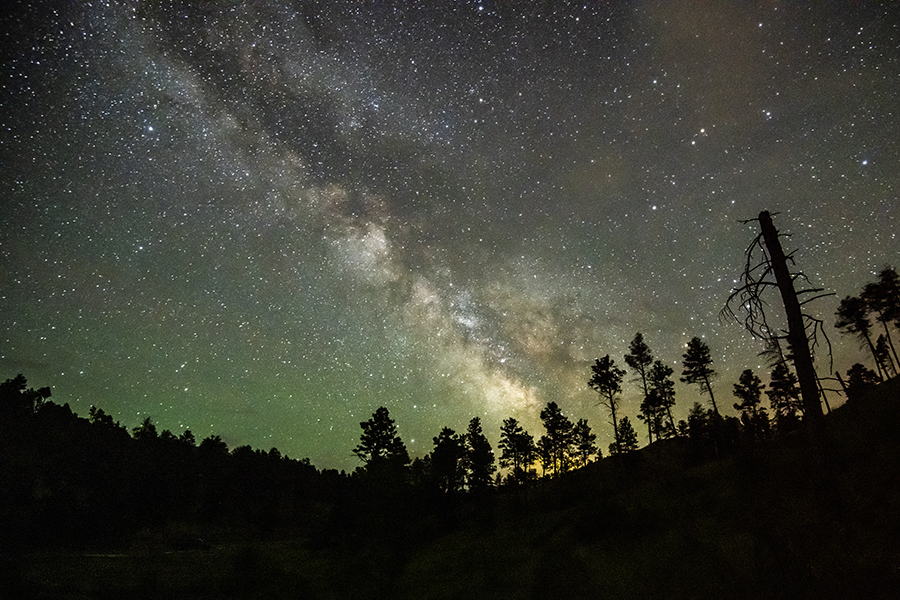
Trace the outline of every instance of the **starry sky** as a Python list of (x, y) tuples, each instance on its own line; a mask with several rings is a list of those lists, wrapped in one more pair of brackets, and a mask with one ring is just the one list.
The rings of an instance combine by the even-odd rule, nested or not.
[[(605, 452), (612, 430), (587, 383), (593, 360), (609, 353), (620, 366), (634, 333), (641, 332), (654, 354), (681, 374), (681, 356), (690, 337), (703, 337), (713, 353), (718, 405), (732, 406), (731, 386), (746, 367), (769, 380), (760, 342), (718, 316), (744, 265), (744, 251), (758, 232), (748, 220), (768, 209), (810, 281), (840, 296), (855, 295), (884, 265), (898, 265), (900, 210), (900, 8), (889, 2), (502, 2), (329, 2), (262, 0), (239, 2), (34, 2), (4, 2), (0, 134), (0, 378), (20, 373), (83, 416), (96, 404), (130, 428), (149, 415), (161, 429), (220, 435), (232, 446), (273, 447), (321, 467), (354, 469), (361, 422), (382, 405), (388, 407), (413, 455), (426, 454), (442, 425), (461, 431), (477, 415), (495, 446), (503, 418), (516, 417), (537, 437), (540, 408), (554, 400), (571, 419), (588, 418)], [(810, 308), (827, 323), (839, 371), (864, 357), (857, 344), (832, 329), (837, 297)], [(697, 389), (678, 382), (675, 415), (682, 419), (699, 396)], [(624, 414), (635, 420), (641, 395), (628, 374), (623, 395)]]

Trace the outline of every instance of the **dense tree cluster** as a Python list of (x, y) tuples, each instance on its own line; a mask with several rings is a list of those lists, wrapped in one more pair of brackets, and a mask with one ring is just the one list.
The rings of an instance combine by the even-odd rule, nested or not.
[[(434, 438), (431, 452), (414, 460), (407, 470), (408, 456), (386, 407), (377, 408), (371, 419), (360, 424), (363, 431), (360, 444), (354, 451), (365, 463), (356, 471), (366, 478), (373, 479), (373, 468), (380, 464), (392, 465), (389, 470), (394, 481), (409, 481), (415, 486), (449, 497), (462, 493), (478, 495), (497, 485), (516, 487), (526, 486), (537, 477), (536, 465), (540, 465), (542, 476), (554, 476), (584, 466), (601, 455), (596, 445), (596, 437), (586, 419), (579, 419), (574, 425), (555, 402), (551, 402), (539, 413), (546, 432), (536, 441), (514, 418), (506, 419), (500, 429), (499, 448), (501, 452), (498, 461), (477, 416), (471, 419), (465, 433), (461, 434), (446, 426)], [(389, 447), (398, 448), (399, 460), (390, 460)], [(497, 464), (506, 471), (495, 475)], [(383, 448), (382, 452), (372, 451), (375, 446)]]
[(498, 475), (495, 455), (478, 417), (472, 418), (463, 434), (445, 426), (434, 438), (432, 452), (412, 461), (388, 409), (380, 406), (361, 426), (360, 442), (351, 450), (362, 462), (353, 474), (315, 469), (308, 460), (289, 459), (274, 448), (267, 452), (244, 446), (232, 449), (216, 434), (197, 442), (190, 429), (178, 435), (166, 430), (160, 432), (149, 415), (129, 431), (99, 407), (91, 406), (87, 419), (74, 414), (68, 405), (60, 406), (50, 401), (50, 388), (29, 389), (24, 375), (0, 383), (0, 473), (6, 493), (0, 501), (0, 516), (6, 539), (11, 545), (39, 547), (63, 544), (115, 544), (144, 529), (162, 528), (168, 523), (194, 524), (198, 529), (214, 524), (268, 531), (336, 532), (349, 527), (361, 532), (379, 522), (385, 527), (418, 510), (428, 511), (444, 505), (455, 496), (481, 497), (496, 486), (526, 487), (537, 477), (536, 464), (549, 476), (583, 466), (599, 456), (595, 435), (584, 418), (574, 423), (552, 402), (541, 413), (547, 431), (538, 442), (513, 419), (507, 419), (501, 429), (499, 466), (506, 471)]
[[(868, 349), (873, 359), (877, 381), (895, 377), (900, 371), (900, 362), (891, 333), (892, 325), (896, 328), (900, 328), (900, 277), (893, 267), (886, 267), (879, 273), (877, 281), (866, 283), (859, 296), (847, 296), (840, 302), (836, 315), (835, 327), (844, 333), (857, 336), (862, 346)], [(848, 372), (849, 384), (848, 395), (871, 383), (873, 378), (867, 373), (865, 367), (860, 364), (851, 367), (852, 373)], [(880, 324), (882, 330), (874, 340), (875, 328), (872, 319)]]
[(501, 435), (498, 445), (502, 452), (499, 461), (500, 468), (508, 469), (507, 483), (518, 486), (525, 486), (535, 475), (532, 466), (536, 459), (536, 446), (533, 436), (529, 433), (513, 418), (505, 419), (501, 428)]
[[(738, 401), (732, 406), (740, 414), (737, 418), (721, 414), (712, 385), (717, 376), (709, 347), (700, 337), (694, 337), (688, 342), (682, 358), (681, 382), (696, 384), (701, 395), (709, 397), (710, 409), (695, 403), (686, 420), (675, 422), (672, 412), (676, 400), (672, 368), (654, 356), (641, 333), (636, 333), (623, 360), (632, 370), (632, 379), (643, 396), (637, 417), (646, 424), (648, 443), (675, 437), (685, 437), (697, 457), (719, 456), (724, 452), (731, 452), (746, 444), (754, 444), (773, 435), (787, 433), (796, 429), (803, 420), (804, 410), (797, 376), (788, 365), (792, 356), (779, 356), (770, 373), (769, 389), (751, 369), (745, 369), (733, 387), (733, 392)], [(607, 355), (593, 362), (588, 386), (600, 395), (599, 404), (609, 412), (614, 437), (609, 449), (610, 454), (626, 453), (638, 448), (637, 436), (628, 417), (621, 415), (622, 384), (626, 373)], [(879, 380), (877, 374), (866, 369), (861, 365), (855, 365), (848, 374), (849, 379), (848, 390), (851, 395)], [(762, 405), (764, 392), (768, 399), (770, 412)], [(882, 278), (892, 282), (891, 276), (882, 274)]]
[(26, 379), (21, 375), (0, 384), (0, 477), (4, 492), (0, 498), (3, 537), (9, 546), (52, 546), (73, 543), (118, 543), (126, 535), (176, 521), (201, 524), (228, 523), (265, 529), (293, 527), (299, 523), (310, 524), (311, 507), (320, 502), (338, 476), (337, 472), (320, 473), (306, 460), (292, 460), (273, 449), (267, 452), (244, 446), (230, 450), (218, 436), (207, 437), (198, 444), (189, 430), (177, 436), (167, 430), (159, 432), (149, 416), (130, 432), (99, 407), (91, 407), (88, 419), (74, 414), (68, 404), (61, 406), (48, 400), (51, 390), (26, 388)]
[[(642, 333), (638, 332), (632, 341), (624, 358), (625, 362), (634, 372), (633, 381), (639, 384), (643, 396), (638, 417), (647, 424), (648, 441), (652, 444), (654, 437), (661, 439), (676, 436), (676, 429), (671, 412), (674, 401), (674, 384), (670, 378), (673, 372), (671, 368), (654, 358), (651, 350), (644, 340)], [(614, 437), (608, 449), (611, 455), (629, 452), (638, 447), (636, 432), (626, 416), (619, 417), (622, 382), (626, 372), (617, 366), (612, 358), (607, 355), (595, 361), (591, 368), (592, 373), (588, 386), (600, 395), (599, 404), (609, 411)]]

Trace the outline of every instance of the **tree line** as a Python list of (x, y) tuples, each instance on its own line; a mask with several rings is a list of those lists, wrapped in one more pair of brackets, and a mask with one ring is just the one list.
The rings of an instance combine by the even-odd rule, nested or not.
[[(447, 495), (465, 491), (480, 492), (494, 485), (523, 486), (540, 477), (554, 476), (582, 466), (603, 457), (587, 419), (578, 419), (574, 424), (554, 401), (549, 403), (539, 413), (545, 432), (537, 439), (514, 418), (505, 419), (500, 429), (498, 466), (506, 472), (495, 473), (494, 453), (476, 416), (463, 434), (445, 426), (434, 439), (431, 453), (411, 460), (386, 407), (379, 407), (368, 421), (360, 423), (363, 432), (360, 444), (353, 451), (365, 464), (358, 470), (361, 475), (382, 472), (390, 465), (411, 471), (409, 477), (418, 485), (431, 486)], [(801, 425), (804, 409), (797, 377), (790, 367), (791, 356), (779, 354), (770, 371), (768, 388), (751, 368), (743, 371), (732, 389), (738, 418), (722, 415), (711, 384), (717, 376), (708, 344), (698, 337), (691, 338), (682, 357), (681, 381), (698, 387), (701, 396), (709, 396), (710, 409), (695, 401), (686, 420), (675, 421), (672, 410), (675, 404), (674, 370), (653, 355), (641, 332), (636, 333), (623, 359), (643, 395), (637, 418), (645, 423), (648, 443), (676, 437), (686, 437), (708, 447), (708, 453), (719, 454), (724, 447), (792, 431)], [(881, 272), (878, 282), (864, 287), (865, 312), (848, 317), (845, 300), (839, 308), (837, 325), (868, 339), (867, 314), (874, 314), (886, 330), (871, 347), (881, 373), (897, 373), (896, 353), (892, 359), (885, 348), (894, 346), (886, 324), (898, 322), (898, 277), (891, 267)], [(639, 448), (638, 436), (629, 418), (621, 415), (622, 385), (627, 372), (608, 355), (595, 360), (587, 385), (601, 397), (598, 403), (609, 411), (614, 440), (609, 446), (609, 455), (628, 453)], [(854, 365), (848, 372), (850, 397), (864, 386), (877, 381), (863, 365)], [(764, 392), (768, 398), (771, 415), (762, 404)]]
[[(686, 420), (675, 421), (672, 412), (675, 403), (674, 370), (654, 356), (641, 333), (636, 333), (624, 358), (643, 394), (637, 417), (646, 424), (648, 444), (661, 440), (679, 437), (688, 439), (693, 448), (702, 455), (719, 455), (726, 447), (734, 449), (739, 443), (751, 442), (774, 432), (787, 432), (797, 428), (803, 411), (797, 379), (785, 360), (777, 362), (771, 371), (769, 388), (766, 392), (773, 414), (771, 418), (762, 404), (762, 393), (765, 386), (751, 369), (744, 370), (731, 392), (739, 401), (732, 405), (739, 413), (739, 418), (723, 415), (717, 403), (712, 383), (717, 376), (709, 347), (701, 338), (693, 337), (688, 343), (683, 355), (680, 381), (697, 386), (701, 396), (708, 396), (710, 408), (706, 408), (699, 402), (694, 403)], [(610, 446), (610, 454), (629, 452), (638, 447), (634, 430), (627, 417), (620, 417), (620, 396), (626, 371), (618, 367), (610, 355), (594, 361), (589, 386), (600, 395), (600, 403), (609, 413), (614, 439)]]
[[(309, 534), (338, 532), (351, 521), (362, 527), (367, 514), (371, 523), (400, 507), (418, 506), (423, 513), (452, 504), (457, 498), (480, 499), (493, 493), (526, 490), (536, 482), (587, 466), (603, 457), (588, 419), (571, 420), (555, 402), (550, 402), (539, 412), (544, 431), (537, 439), (514, 418), (503, 419), (496, 453), (476, 416), (462, 433), (444, 426), (433, 439), (433, 448), (424, 456), (411, 458), (387, 408), (381, 406), (361, 426), (360, 442), (352, 451), (362, 464), (352, 473), (316, 469), (308, 459), (296, 460), (282, 455), (276, 448), (264, 452), (244, 445), (231, 450), (217, 434), (198, 442), (189, 429), (179, 435), (157, 429), (150, 416), (129, 431), (100, 408), (92, 406), (86, 419), (50, 401), (50, 388), (30, 389), (24, 376), (19, 375), (0, 384), (0, 475), (6, 492), (0, 500), (0, 515), (10, 544), (56, 544), (68, 540), (101, 541), (175, 521), (199, 524), (227, 523), (264, 530), (289, 530), (299, 527)], [(803, 422), (804, 406), (789, 354), (778, 354), (770, 371), (768, 387), (752, 369), (745, 369), (731, 388), (738, 417), (722, 415), (712, 384), (717, 377), (709, 347), (698, 337), (691, 338), (682, 357), (680, 380), (709, 398), (708, 407), (695, 401), (686, 419), (674, 421), (675, 391), (673, 368), (656, 358), (641, 333), (636, 333), (623, 359), (629, 371), (619, 367), (610, 355), (594, 360), (587, 383), (608, 413), (613, 435), (609, 456), (630, 454), (639, 447), (637, 430), (621, 408), (622, 385), (628, 373), (643, 395), (636, 418), (644, 424), (648, 443), (675, 439), (696, 460), (709, 459), (797, 429)], [(855, 363), (841, 380), (849, 401), (859, 396), (867, 387), (899, 373), (900, 365), (891, 332), (900, 327), (900, 276), (888, 266), (856, 296), (844, 297), (837, 311), (835, 326), (845, 334), (857, 336), (872, 358), (874, 370)]]
[[(874, 371), (859, 363), (854, 364), (847, 372), (847, 381), (844, 386), (849, 399), (870, 385), (898, 375), (900, 371), (900, 362), (891, 333), (891, 325), (900, 329), (900, 277), (893, 267), (886, 267), (879, 272), (877, 280), (865, 284), (858, 296), (847, 296), (841, 300), (836, 315), (835, 327), (844, 334), (856, 336), (862, 346), (868, 350), (875, 367)], [(873, 320), (880, 325), (881, 330), (873, 341), (876, 327)]]
[(3, 483), (0, 510), (4, 540), (8, 547), (55, 547), (76, 544), (113, 544), (138, 532), (176, 522), (192, 523), (199, 527), (225, 523), (267, 530), (307, 520), (313, 506), (329, 497), (330, 489), (339, 484), (339, 473), (317, 470), (306, 460), (291, 460), (274, 448), (267, 452), (243, 446), (230, 449), (217, 434), (198, 442), (189, 429), (177, 436), (168, 430), (159, 432), (149, 416), (130, 431), (100, 408), (92, 406), (87, 418), (77, 416), (68, 405), (52, 403), (50, 388), (30, 389), (24, 376), (19, 375), (0, 384), (0, 479)]

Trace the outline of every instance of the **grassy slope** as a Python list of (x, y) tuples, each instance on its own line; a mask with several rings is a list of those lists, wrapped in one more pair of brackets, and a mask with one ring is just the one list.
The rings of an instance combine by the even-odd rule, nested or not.
[(464, 524), (439, 535), (424, 535), (391, 544), (334, 545), (316, 549), (297, 541), (218, 544), (212, 551), (104, 557), (43, 556), (15, 563), (5, 585), (20, 597), (100, 598), (105, 597), (250, 598), (605, 598), (888, 598), (900, 587), (900, 469), (897, 459), (900, 448), (900, 379), (878, 386), (870, 396), (839, 409), (828, 417), (829, 456), (811, 456), (801, 437), (779, 440), (748, 455), (690, 467), (678, 444), (654, 445), (626, 461), (606, 459), (521, 498), (499, 497), (488, 511), (492, 518), (460, 517)]

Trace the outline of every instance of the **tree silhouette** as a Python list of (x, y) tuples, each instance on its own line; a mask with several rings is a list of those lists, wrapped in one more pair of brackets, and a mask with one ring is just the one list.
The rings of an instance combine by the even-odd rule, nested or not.
[(444, 426), (438, 436), (433, 438), (434, 447), (431, 453), (430, 463), (432, 476), (438, 488), (443, 494), (451, 495), (461, 490), (465, 479), (465, 472), (464, 459), (465, 451), (464, 440), (450, 428)]
[(699, 385), (701, 394), (709, 394), (715, 415), (720, 415), (715, 401), (711, 384), (711, 380), (716, 374), (712, 367), (712, 360), (708, 346), (699, 338), (695, 337), (689, 341), (686, 352), (683, 356), (683, 369), (681, 381), (686, 383)]
[(142, 422), (141, 424), (133, 428), (132, 435), (135, 440), (146, 442), (158, 439), (158, 433), (155, 425), (152, 421), (150, 416), (147, 416)]
[[(211, 435), (198, 445), (189, 430), (177, 436), (167, 429), (159, 433), (151, 418), (145, 416), (132, 431), (114, 421), (103, 409), (91, 405), (87, 418), (81, 418), (68, 408), (48, 400), (49, 390), (28, 390), (23, 377), (0, 384), (0, 397), (17, 396), (12, 403), (33, 412), (27, 419), (13, 423), (0, 418), (0, 472), (4, 483), (0, 501), (0, 529), (5, 547), (96, 547), (126, 544), (139, 531), (161, 531), (178, 522), (177, 530), (207, 527), (258, 527), (260, 531), (311, 524), (316, 518), (308, 511), (312, 499), (334, 507), (335, 497), (348, 498), (348, 478), (330, 478), (328, 484), (308, 462), (289, 460), (274, 449), (267, 453), (243, 445), (231, 452), (219, 436)], [(183, 550), (181, 534), (166, 533), (158, 543)], [(34, 482), (40, 482), (40, 495), (34, 494)], [(11, 527), (9, 516), (23, 522)]]
[(614, 445), (610, 445), (610, 453), (628, 453), (637, 450), (638, 446), (638, 439), (635, 431), (627, 416), (625, 416), (619, 421), (618, 429), (620, 436), (618, 447), (614, 452)]
[(228, 456), (228, 445), (223, 441), (219, 435), (210, 435), (202, 440), (198, 448), (204, 454), (210, 457)]
[(760, 406), (762, 393), (765, 386), (751, 369), (745, 369), (740, 376), (738, 384), (734, 384), (733, 393), (741, 402), (734, 404), (734, 408), (740, 411), (742, 416), (741, 421), (745, 428), (751, 432), (754, 437), (763, 437), (769, 429), (768, 420), (765, 409)]
[(11, 419), (20, 419), (29, 417), (37, 413), (46, 400), (51, 397), (51, 391), (49, 387), (44, 387), (37, 390), (30, 388), (26, 388), (27, 380), (22, 373), (13, 378), (5, 380), (0, 386), (0, 421)]
[(796, 376), (790, 371), (786, 361), (780, 361), (771, 372), (769, 388), (765, 392), (769, 399), (778, 430), (791, 430), (796, 424), (802, 411), (802, 404)]
[(897, 366), (892, 356), (886, 336), (884, 334), (880, 334), (876, 340), (875, 345), (876, 361), (881, 364), (886, 376), (889, 377), (893, 377), (897, 375)]
[(649, 391), (648, 384), (648, 371), (653, 362), (653, 358), (652, 353), (648, 345), (644, 342), (642, 333), (638, 332), (633, 339), (629, 346), (629, 353), (624, 357), (626, 364), (636, 372), (637, 379), (641, 384), (643, 393), (646, 395)]
[(645, 412), (643, 420), (647, 422), (648, 426), (649, 444), (653, 441), (655, 415), (658, 402), (654, 401), (648, 401), (649, 390), (648, 381), (648, 372), (653, 362), (653, 357), (650, 349), (643, 339), (642, 333), (638, 332), (630, 343), (629, 352), (624, 358), (626, 364), (636, 372), (635, 380), (640, 383), (644, 400), (642, 407), (647, 408), (649, 412)]
[(847, 400), (856, 400), (870, 388), (880, 382), (880, 380), (877, 374), (860, 363), (854, 363), (847, 372), (848, 379), (846, 388)]
[(573, 425), (555, 402), (551, 402), (541, 411), (540, 416), (547, 434), (541, 438), (544, 442), (539, 440), (539, 444), (543, 444), (545, 449), (549, 453), (551, 470), (555, 473), (567, 471), (570, 465), (570, 451), (572, 444)]
[(897, 354), (890, 331), (889, 323), (900, 321), (900, 277), (892, 267), (888, 267), (880, 271), (878, 281), (869, 283), (864, 286), (861, 296), (870, 311), (876, 314), (876, 320), (882, 324), (887, 345), (890, 349), (893, 358), (892, 362), (896, 370), (900, 365), (900, 358)]
[(496, 469), (494, 462), (494, 455), (490, 444), (483, 432), (479, 417), (475, 417), (470, 420), (467, 431), (464, 437), (464, 456), (467, 484), (469, 491), (480, 492), (490, 487), (492, 483), (492, 476)]
[(634, 381), (640, 383), (642, 392), (646, 395), (648, 391), (648, 383), (647, 381), (648, 371), (653, 361), (652, 353), (649, 347), (644, 341), (642, 333), (638, 332), (630, 343), (628, 352), (624, 357), (626, 365), (635, 371), (635, 376)]
[(385, 461), (389, 461), (401, 465), (408, 465), (410, 460), (407, 450), (399, 435), (394, 420), (390, 417), (388, 409), (384, 407), (379, 407), (370, 419), (359, 424), (363, 431), (360, 438), (360, 442), (353, 450), (354, 454), (368, 465)]
[(879, 274), (879, 288), (878, 293), (880, 310), (883, 314), (886, 321), (893, 322), (900, 328), (900, 276), (893, 267), (886, 267)]
[(179, 438), (182, 443), (190, 447), (196, 446), (196, 441), (194, 436), (192, 432), (188, 429), (186, 429)]
[(698, 402), (694, 402), (689, 412), (687, 421), (690, 437), (698, 437), (702, 431), (707, 417), (707, 410)]
[(657, 435), (658, 439), (664, 424), (663, 420), (665, 415), (661, 396), (654, 390), (650, 390), (641, 403), (639, 409), (638, 418), (647, 423), (648, 429), (648, 443), (652, 444), (653, 436)]
[(868, 317), (868, 307), (865, 301), (858, 297), (846, 296), (840, 303), (836, 313), (837, 319), (835, 323), (835, 327), (847, 334), (854, 334), (867, 345), (873, 357), (880, 380), (884, 378), (882, 368), (874, 345), (871, 338), (871, 323)]
[(573, 454), (577, 466), (582, 467), (588, 464), (593, 457), (601, 458), (600, 453), (596, 443), (596, 434), (593, 433), (586, 419), (579, 419), (574, 426), (572, 434), (573, 450)]
[[(765, 341), (770, 351), (776, 351), (779, 359), (783, 359), (780, 342), (787, 339), (791, 359), (795, 366), (804, 406), (804, 411), (812, 439), (819, 443), (824, 437), (824, 420), (820, 401), (818, 380), (813, 363), (813, 352), (817, 345), (820, 334), (828, 345), (830, 357), (830, 343), (824, 332), (822, 320), (803, 311), (804, 305), (817, 299), (834, 294), (822, 293), (822, 288), (810, 288), (797, 291), (793, 283), (798, 280), (809, 282), (803, 272), (792, 272), (788, 267), (788, 263), (794, 264), (793, 253), (785, 255), (780, 242), (781, 236), (774, 226), (769, 212), (763, 210), (756, 219), (750, 221), (759, 221), (761, 232), (745, 251), (746, 263), (741, 278), (742, 285), (733, 291), (727, 300), (721, 314), (742, 323), (751, 334)], [(764, 291), (776, 287), (780, 294), (787, 324), (787, 333), (770, 326), (766, 317)], [(732, 306), (735, 302), (745, 314), (743, 320), (739, 319)], [(807, 294), (813, 294), (801, 303), (799, 297)]]
[(593, 375), (587, 384), (602, 397), (600, 403), (610, 411), (612, 424), (614, 428), (614, 446), (618, 445), (620, 441), (619, 423), (616, 415), (619, 404), (618, 395), (622, 392), (621, 384), (626, 371), (617, 367), (608, 354), (600, 359), (596, 359), (592, 369)]
[(501, 450), (501, 455), (499, 461), (500, 467), (510, 469), (509, 479), (519, 485), (523, 485), (527, 483), (531, 466), (535, 458), (536, 449), (533, 437), (513, 418), (504, 419), (501, 429), (501, 434), (498, 446)]
[(649, 373), (648, 378), (650, 390), (658, 396), (660, 405), (662, 410), (668, 418), (669, 424), (668, 428), (661, 428), (660, 432), (665, 436), (670, 433), (676, 435), (676, 428), (674, 419), (671, 410), (675, 403), (675, 385), (671, 378), (674, 372), (672, 368), (656, 359)]
[(542, 477), (546, 477), (548, 473), (553, 473), (554, 460), (555, 458), (551, 442), (545, 434), (537, 440), (535, 447), (536, 458), (540, 462), (542, 471)]
[(755, 413), (759, 407), (764, 386), (759, 377), (755, 375), (751, 369), (745, 369), (739, 377), (739, 382), (734, 384), (733, 393), (741, 402), (733, 404), (735, 409), (744, 412)]

